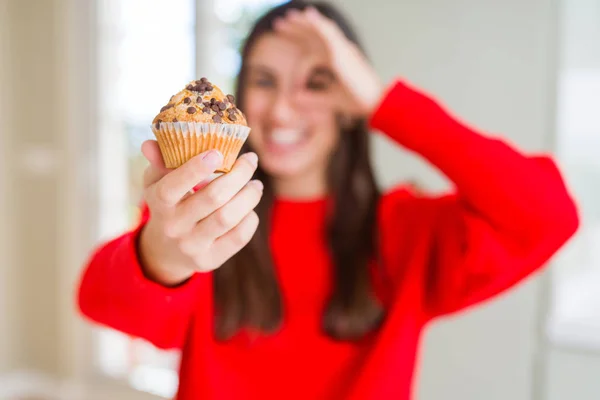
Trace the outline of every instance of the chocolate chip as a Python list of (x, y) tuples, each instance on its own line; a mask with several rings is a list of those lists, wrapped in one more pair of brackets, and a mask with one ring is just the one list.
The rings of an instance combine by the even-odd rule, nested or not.
[(210, 99), (211, 106), (213, 104), (215, 104), (216, 100), (214, 97)]
[(231, 114), (231, 112), (228, 116), (228, 118), (232, 121), (236, 121), (237, 118), (235, 114)]
[(171, 122), (178, 122), (177, 118), (173, 118), (173, 121)]
[(202, 77), (200, 80), (202, 83), (203, 81), (203, 83), (208, 81), (206, 77)]
[(197, 111), (195, 107), (188, 107), (187, 109), (187, 113), (192, 114), (196, 113), (196, 111)]
[(229, 109), (228, 108), (228, 112), (231, 114), (235, 114), (237, 113), (237, 109), (233, 107)]
[(160, 123), (163, 121), (160, 119), (158, 119), (155, 124), (155, 128), (158, 129), (160, 128)]
[(226, 96), (227, 98), (231, 103), (235, 103), (235, 97), (233, 95), (229, 94)]
[(187, 97), (183, 99), (183, 101), (185, 104), (189, 104), (191, 101), (192, 100), (188, 97)]
[(162, 112), (168, 109), (173, 107), (175, 105), (172, 103), (170, 103), (164, 106), (160, 109), (160, 112)]
[(218, 105), (214, 104), (211, 106), (211, 109), (215, 111), (219, 111), (219, 109)]
[(224, 114), (222, 110), (221, 112), (220, 110), (216, 113), (220, 116), (223, 117)]
[(202, 103), (202, 97), (200, 96), (199, 95), (196, 101), (199, 105), (200, 104)]
[(212, 120), (215, 122), (220, 123), (222, 121), (221, 116), (217, 115), (219, 114), (214, 114), (216, 115), (213, 115)]
[(228, 107), (227, 106), (225, 103), (221, 102), (219, 102), (218, 105), (220, 110), (224, 110)]
[[(189, 90), (196, 92), (200, 92), (202, 93), (207, 90), (207, 85), (209, 85), (210, 84), (199, 81), (194, 81), (193, 83), (188, 85), (186, 88)], [(212, 90), (212, 86), (211, 89), (209, 90)]]
[(207, 101), (206, 101), (202, 103), (205, 107), (210, 107), (211, 105), (211, 103)]
[(202, 113), (210, 113), (210, 111), (211, 111), (209, 107), (204, 107), (202, 111), (204, 112)]

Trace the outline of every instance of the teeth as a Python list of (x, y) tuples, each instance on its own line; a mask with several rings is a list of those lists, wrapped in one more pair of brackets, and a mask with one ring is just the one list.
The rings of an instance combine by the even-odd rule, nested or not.
[(276, 144), (286, 145), (290, 145), (295, 144), (301, 141), (304, 136), (302, 132), (297, 130), (283, 129), (277, 129), (272, 131), (270, 139)]

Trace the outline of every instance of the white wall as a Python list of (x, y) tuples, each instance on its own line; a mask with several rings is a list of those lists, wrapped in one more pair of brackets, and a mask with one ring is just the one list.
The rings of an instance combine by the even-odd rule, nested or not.
[[(381, 75), (387, 80), (395, 76), (403, 77), (433, 93), (462, 118), (484, 130), (500, 133), (527, 150), (547, 149), (553, 134), (554, 89), (556, 74), (557, 0), (454, 0), (405, 0), (401, 1), (371, 0), (367, 4), (362, 0), (338, 0), (339, 4), (352, 16)], [(531, 400), (536, 394), (536, 357), (539, 333), (538, 322), (542, 281), (538, 279), (526, 283), (517, 290), (481, 308), (435, 326), (427, 332), (417, 393), (420, 400), (454, 399), (469, 400)], [(424, 164), (391, 147), (382, 139), (376, 141), (378, 168), (383, 184), (388, 185), (402, 178), (416, 176), (426, 186), (433, 189), (444, 187), (444, 181)]]

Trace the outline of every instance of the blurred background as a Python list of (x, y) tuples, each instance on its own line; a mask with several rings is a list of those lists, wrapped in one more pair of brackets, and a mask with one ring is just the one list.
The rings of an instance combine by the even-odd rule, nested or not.
[[(138, 145), (151, 135), (149, 123), (166, 99), (195, 77), (208, 76), (229, 92), (240, 63), (238, 49), (252, 21), (277, 0), (0, 0), (0, 399), (105, 400), (170, 398), (176, 389), (178, 354), (160, 352), (145, 342), (87, 324), (76, 314), (74, 289), (91, 248), (128, 228), (136, 218), (143, 164)], [(575, 239), (554, 259), (547, 271), (485, 306), (432, 326), (425, 336), (417, 383), (417, 399), (504, 400), (597, 400), (600, 396), (600, 66), (600, 0), (335, 0), (353, 20), (382, 79), (402, 77), (432, 93), (470, 124), (503, 136), (528, 151), (554, 152), (582, 209), (583, 227)], [(383, 188), (403, 179), (414, 179), (428, 190), (443, 190), (448, 183), (434, 170), (381, 137), (373, 137), (377, 173)]]

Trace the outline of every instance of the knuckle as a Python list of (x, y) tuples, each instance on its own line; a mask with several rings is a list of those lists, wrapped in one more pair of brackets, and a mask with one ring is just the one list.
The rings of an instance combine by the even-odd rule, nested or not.
[(148, 204), (149, 207), (151, 207), (151, 203), (153, 203), (150, 189), (148, 188), (144, 188), (142, 191), (142, 198), (145, 203)]
[(241, 248), (245, 246), (249, 241), (250, 240), (250, 236), (246, 231), (242, 230), (239, 230), (232, 233), (231, 238), (230, 238), (233, 245), (237, 248)]
[(177, 244), (179, 249), (181, 253), (195, 260), (196, 259), (199, 252), (198, 250), (198, 246), (195, 245), (193, 241), (186, 238), (183, 238), (178, 240)]
[(168, 221), (163, 222), (163, 234), (167, 237), (173, 239), (174, 239), (178, 238), (179, 234), (178, 226), (172, 220), (168, 220)]
[(145, 168), (143, 172), (143, 181), (147, 184), (145, 185), (149, 184), (149, 182), (151, 175), (151, 166), (149, 166)]
[(245, 157), (242, 157), (242, 162), (240, 166), (240, 169), (242, 169), (243, 174), (252, 176), (251, 175), (255, 172), (254, 171), (258, 167)]
[(231, 240), (235, 247), (241, 248), (248, 244), (252, 238), (256, 229), (256, 224), (258, 221), (258, 216), (254, 217), (250, 216), (250, 223), (233, 232), (231, 236)]
[(224, 195), (222, 191), (221, 190), (213, 189), (208, 189), (206, 193), (206, 196), (210, 205), (216, 208), (221, 206), (225, 201)]
[(257, 228), (260, 220), (258, 214), (254, 211), (252, 211), (249, 215), (250, 224), (252, 228), (252, 234)]
[(163, 183), (165, 181), (159, 181), (156, 185), (155, 191), (155, 195), (158, 202), (165, 205), (169, 205), (170, 203), (170, 191), (168, 187), (168, 186)]
[(193, 261), (198, 271), (203, 272), (207, 272), (211, 271), (215, 268), (209, 257), (205, 255), (199, 255), (195, 257), (193, 257)]
[(220, 228), (227, 229), (231, 228), (233, 226), (234, 222), (233, 218), (230, 213), (224, 212), (222, 209), (215, 214), (215, 219), (217, 224)]
[(252, 188), (250, 196), (250, 202), (253, 207), (252, 208), (258, 204), (262, 198), (263, 192), (263, 191), (256, 188)]
[(197, 165), (193, 162), (195, 160), (191, 160), (188, 164), (184, 164), (181, 168), (182, 168), (181, 173), (181, 177), (183, 181), (187, 182), (191, 182), (195, 179), (198, 174), (196, 170), (197, 169)]

